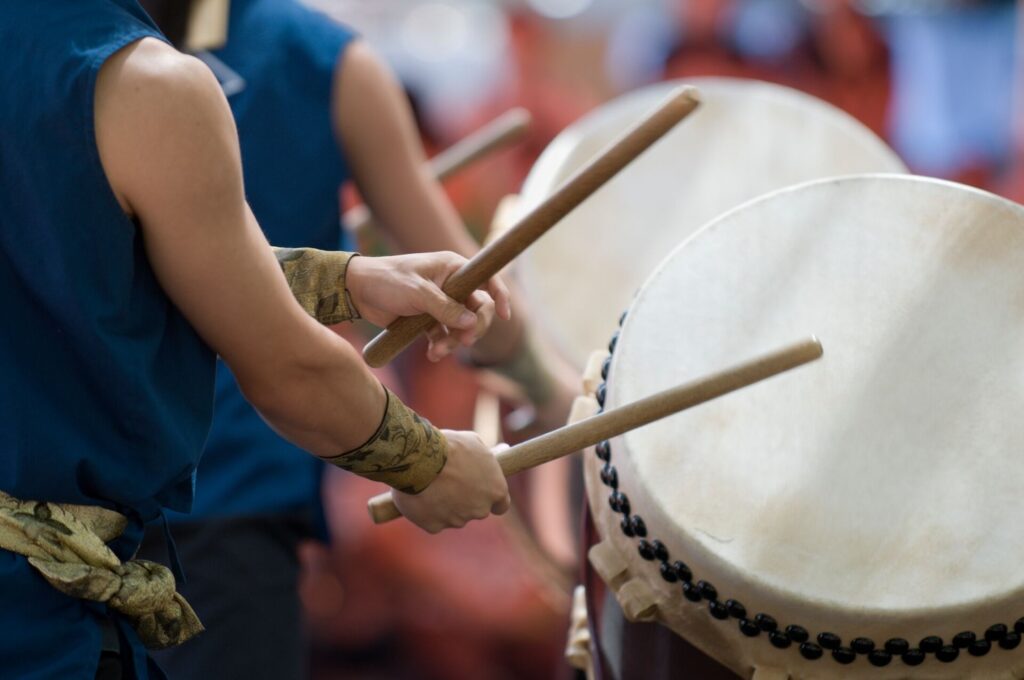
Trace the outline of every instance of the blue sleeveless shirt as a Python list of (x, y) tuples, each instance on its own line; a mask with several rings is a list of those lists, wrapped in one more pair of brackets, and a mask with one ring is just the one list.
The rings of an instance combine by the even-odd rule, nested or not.
[[(354, 34), (325, 16), (290, 0), (232, 0), (227, 46), (203, 57), (222, 81), (238, 127), (247, 199), (271, 245), (291, 247), (307, 246), (336, 251), (340, 245), (339, 187), (350, 177), (333, 130), (330, 110), (335, 67)], [(191, 516), (172, 515), (172, 520), (190, 521), (207, 517), (299, 513), (317, 517), (322, 463), (275, 434), (245, 400), (227, 366), (218, 361), (214, 422), (197, 475), (196, 498)]]
[[(122, 211), (101, 167), (94, 132), (94, 93), (97, 74), (107, 58), (124, 46), (147, 36), (164, 39), (133, 0), (0, 0), (0, 43), (6, 53), (0, 64), (0, 297), (4, 325), (0, 338), (0, 488), (19, 498), (101, 505), (124, 513), (129, 519), (128, 531), (110, 546), (124, 560), (136, 551), (144, 523), (160, 516), (163, 507), (187, 512), (192, 498), (193, 474), (210, 423), (214, 356), (159, 287), (143, 250), (139, 228)], [(22, 557), (0, 549), (0, 676), (14, 678), (93, 678), (101, 650), (100, 618), (106, 607), (65, 596), (48, 585)], [(131, 653), (125, 655), (128, 677), (148, 677), (147, 655), (129, 625), (117, 616), (118, 628)]]

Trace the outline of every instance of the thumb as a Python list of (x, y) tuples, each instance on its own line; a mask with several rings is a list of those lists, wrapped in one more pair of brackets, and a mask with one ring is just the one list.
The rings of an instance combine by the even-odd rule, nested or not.
[(423, 312), (429, 315), (440, 323), (450, 328), (461, 329), (470, 329), (475, 328), (477, 319), (476, 314), (441, 291), (435, 284), (427, 282), (422, 289), (423, 293), (421, 300)]

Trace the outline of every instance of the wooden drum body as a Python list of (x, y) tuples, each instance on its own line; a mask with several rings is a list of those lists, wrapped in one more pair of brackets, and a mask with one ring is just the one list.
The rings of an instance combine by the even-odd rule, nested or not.
[(743, 678), (1024, 678), (1024, 523), (1020, 519), (1024, 472), (1024, 207), (958, 184), (900, 175), (862, 175), (812, 182), (766, 195), (718, 218), (672, 252), (643, 285), (614, 340), (599, 399), (611, 409), (813, 333), (825, 347), (824, 359), (587, 450), (584, 465), (588, 500), (599, 537), (589, 559), (630, 620), (658, 622)]

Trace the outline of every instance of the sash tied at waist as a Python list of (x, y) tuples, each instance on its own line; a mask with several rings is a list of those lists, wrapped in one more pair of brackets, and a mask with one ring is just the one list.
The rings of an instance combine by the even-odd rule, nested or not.
[(119, 513), (99, 507), (20, 500), (0, 491), (0, 548), (26, 556), (30, 564), (56, 589), (69, 596), (105, 603), (130, 621), (144, 644), (151, 649), (161, 649), (185, 642), (203, 630), (203, 626), (187, 601), (177, 591), (174, 577), (168, 568), (153, 562), (135, 559), (122, 563), (106, 543), (121, 535), (127, 525), (127, 519)]

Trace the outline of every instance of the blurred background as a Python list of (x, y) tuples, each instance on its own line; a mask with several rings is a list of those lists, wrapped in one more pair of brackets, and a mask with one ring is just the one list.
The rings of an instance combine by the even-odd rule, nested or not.
[[(822, 98), (853, 115), (889, 142), (914, 172), (961, 181), (1024, 202), (1024, 23), (1020, 4), (1012, 1), (878, 0), (304, 0), (308, 4), (357, 29), (400, 76), (415, 105), (428, 151), (434, 154), (507, 109), (522, 105), (534, 115), (526, 141), (493, 155), (446, 184), (468, 226), (482, 238), (501, 197), (516, 190), (547, 142), (581, 115), (624, 92), (659, 80), (716, 74), (782, 83)], [(365, 499), (379, 488), (360, 479), (331, 475), (325, 483), (333, 545), (305, 547), (306, 574), (303, 591), (315, 643), (314, 678), (572, 678), (563, 660), (575, 546), (566, 546), (568, 557), (542, 554), (521, 528), (494, 520), (431, 537), (402, 522), (374, 529), (365, 515)], [(409, 365), (422, 353), (408, 352), (399, 371), (405, 399), (441, 427), (471, 428), (478, 386), (474, 375), (454, 362)]]

